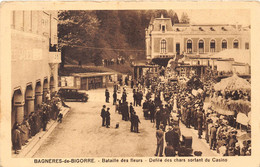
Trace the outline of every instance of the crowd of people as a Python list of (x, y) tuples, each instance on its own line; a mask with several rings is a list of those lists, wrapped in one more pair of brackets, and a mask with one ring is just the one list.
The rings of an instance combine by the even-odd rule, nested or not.
[(47, 93), (45, 102), (36, 106), (35, 111), (31, 112), (28, 116), (25, 116), (24, 121), (23, 119), (22, 123), (15, 122), (12, 128), (12, 147), (14, 151), (15, 154), (18, 154), (22, 147), (28, 143), (30, 138), (31, 138), (41, 131), (41, 130), (46, 131), (46, 127), (48, 123), (51, 119), (53, 120), (57, 120), (58, 122), (62, 122), (62, 117), (63, 117), (62, 113), (60, 113), (62, 105), (63, 106), (68, 107), (61, 99), (58, 95), (54, 96), (55, 97), (50, 98), (50, 94), (48, 94)]
[(125, 59), (124, 57), (120, 56), (118, 58), (114, 59), (115, 58), (107, 59), (102, 59), (102, 62), (103, 66), (110, 66), (115, 64), (120, 65), (120, 64), (124, 64), (126, 60)]
[(248, 92), (240, 90), (227, 90), (223, 91), (219, 91), (215, 92), (215, 96), (217, 97), (221, 96), (224, 99), (238, 100), (241, 99), (247, 101), (251, 101), (251, 92)]
[[(166, 156), (185, 155), (189, 155), (191, 150), (191, 146), (184, 151), (182, 146), (184, 141), (181, 138), (181, 134), (179, 125), (181, 121), (187, 128), (194, 128), (197, 132), (199, 139), (205, 139), (208, 144), (209, 142), (209, 148), (224, 156), (243, 156), (251, 154), (251, 140), (245, 140), (242, 144), (238, 141), (237, 136), (238, 132), (233, 125), (234, 121), (230, 120), (229, 117), (220, 114), (210, 108), (205, 109), (204, 103), (206, 98), (210, 97), (211, 87), (204, 87), (203, 91), (195, 95), (186, 87), (176, 82), (162, 82), (159, 77), (149, 78), (142, 77), (137, 80), (131, 80), (131, 87), (133, 91), (133, 104), (127, 102), (127, 94), (125, 88), (123, 90), (122, 97), (119, 101), (117, 98), (117, 91), (115, 86), (113, 100), (116, 107), (116, 112), (122, 114), (122, 120), (131, 121), (131, 131), (136, 128), (138, 133), (138, 123), (140, 122), (139, 118), (135, 119), (135, 114), (138, 118), (134, 110), (134, 107), (142, 107), (144, 120), (150, 120), (155, 126), (156, 130), (157, 146), (155, 155), (163, 156), (163, 150), (165, 155)], [(195, 152), (200, 156), (202, 152)], [(166, 142), (166, 146), (164, 148), (164, 142)], [(189, 153), (185, 154), (185, 151)]]

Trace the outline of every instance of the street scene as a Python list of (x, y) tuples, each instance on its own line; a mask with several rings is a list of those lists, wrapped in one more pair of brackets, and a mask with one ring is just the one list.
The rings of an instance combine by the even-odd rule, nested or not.
[(210, 10), (120, 10), (106, 10), (28, 11), (13, 11), (11, 15), (12, 80), (12, 108), (11, 115), (12, 137), (12, 157), (19, 158), (33, 158), (100, 157), (194, 157), (251, 156), (251, 99), (250, 10), (244, 10), (234, 10)]

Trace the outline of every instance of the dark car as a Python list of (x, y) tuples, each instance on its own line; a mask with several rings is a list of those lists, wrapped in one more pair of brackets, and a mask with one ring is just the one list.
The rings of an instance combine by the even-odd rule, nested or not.
[(80, 92), (77, 88), (73, 88), (63, 87), (59, 89), (58, 93), (63, 100), (71, 100), (76, 101), (74, 100), (78, 101), (81, 100), (79, 101), (87, 102), (89, 97), (87, 96), (89, 95), (84, 92)]

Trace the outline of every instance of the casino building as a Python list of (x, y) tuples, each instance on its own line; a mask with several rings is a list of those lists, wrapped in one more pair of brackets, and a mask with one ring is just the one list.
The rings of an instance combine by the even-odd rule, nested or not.
[(43, 103), (47, 91), (53, 92), (57, 90), (58, 82), (58, 66), (61, 61), (61, 55), (58, 50), (57, 25), (58, 24), (57, 11), (25, 11), (19, 10), (11, 12), (11, 63), (11, 77), (12, 99), (11, 124), (12, 126), (16, 120), (19, 123), (32, 112), (34, 111), (37, 105)]
[(220, 24), (197, 25), (193, 24), (174, 24), (173, 26), (170, 18), (164, 18), (162, 14), (161, 18), (151, 19), (148, 28), (145, 29), (146, 35), (146, 58), (153, 61), (158, 64), (164, 63), (160, 65), (167, 65), (168, 60), (172, 58), (178, 57), (179, 55), (194, 56), (200, 56), (213, 55), (218, 52), (222, 51), (226, 49), (237, 49), (250, 50), (250, 26), (244, 27), (240, 25)]

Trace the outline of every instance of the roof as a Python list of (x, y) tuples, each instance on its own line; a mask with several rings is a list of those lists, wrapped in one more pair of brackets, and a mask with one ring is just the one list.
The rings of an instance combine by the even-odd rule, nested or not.
[(73, 73), (72, 76), (85, 77), (90, 77), (105, 76), (113, 75), (116, 73), (111, 73), (107, 72), (105, 73)]
[(230, 33), (239, 33), (242, 31), (250, 31), (250, 26), (244, 27), (242, 27), (242, 25), (221, 24), (188, 24), (178, 23), (173, 25), (171, 19), (172, 18), (165, 18), (162, 16), (159, 18), (151, 18), (150, 23), (151, 24), (153, 25), (153, 30), (149, 30), (152, 31), (161, 31), (161, 25), (166, 25), (166, 31), (186, 32), (187, 33), (192, 32), (203, 33), (207, 32), (208, 33), (225, 33), (223, 34)]
[(234, 59), (235, 62), (239, 63), (243, 63), (251, 65), (251, 59), (250, 52), (249, 50), (241, 49), (227, 49), (225, 50), (212, 55), (212, 57), (217, 58), (226, 59), (230, 59), (230, 58)]
[(207, 67), (207, 65), (179, 65), (181, 66), (177, 66), (176, 68), (187, 67)]
[(71, 87), (66, 86), (58, 88), (61, 89), (66, 89), (77, 90), (79, 89), (75, 87)]
[(161, 25), (163, 25), (161, 24), (166, 25), (166, 31), (173, 31), (172, 23), (171, 18), (164, 18), (163, 16), (160, 18), (155, 18), (153, 21), (153, 28), (154, 26), (153, 30), (156, 31), (160, 31), (161, 29)]

